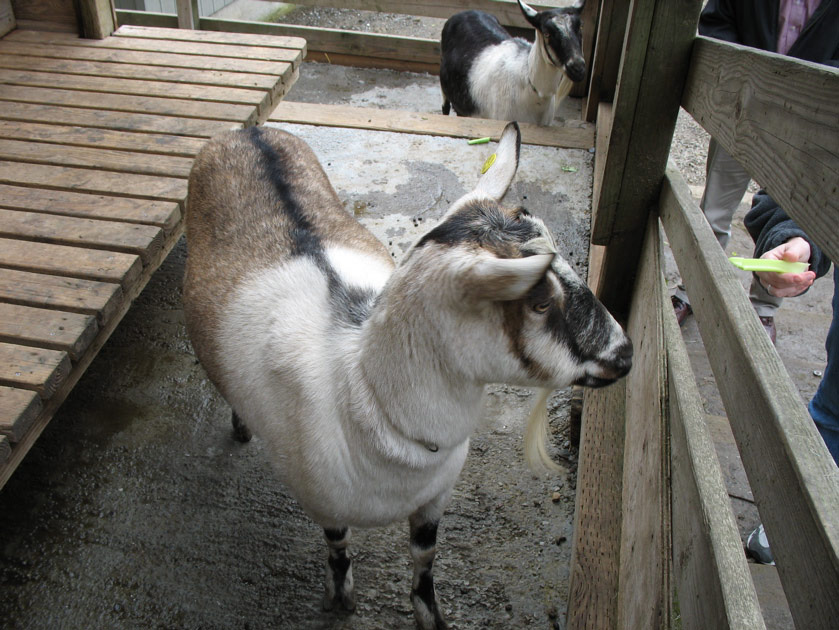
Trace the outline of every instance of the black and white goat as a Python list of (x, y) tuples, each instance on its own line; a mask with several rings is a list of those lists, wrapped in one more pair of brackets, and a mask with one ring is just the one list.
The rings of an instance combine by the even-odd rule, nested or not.
[(378, 526), (408, 518), (414, 571), (411, 597), (419, 628), (439, 630), (446, 627), (436, 603), (432, 575), (438, 524), (467, 455), (469, 439), (481, 415), (485, 384), (495, 382), (553, 388), (575, 383), (600, 387), (624, 376), (630, 368), (633, 347), (621, 328), (558, 254), (544, 223), (523, 209), (498, 205), (517, 169), (520, 138), (516, 123), (509, 124), (499, 144), (496, 161), (472, 191), (453, 205), (439, 223), (415, 243), (396, 269), (385, 247), (346, 212), (311, 149), (300, 139), (276, 129), (255, 127), (216, 137), (200, 151), (190, 176), (186, 223), (188, 254), (183, 298), (188, 331), (197, 354), (209, 376), (232, 407), (235, 428), (241, 440), (249, 438), (250, 428), (264, 439), (279, 475), (310, 517), (324, 528), (328, 552), (325, 607), (355, 608), (351, 563), (346, 551), (350, 527)]
[(559, 102), (568, 95), (574, 83), (584, 80), (586, 69), (582, 48), (581, 19), (582, 1), (573, 6), (537, 12), (522, 0), (518, 0), (522, 13), (535, 29), (535, 41), (532, 45), (524, 39), (511, 37), (494, 16), (484, 12), (472, 10), (459, 13), (448, 19), (442, 31), (440, 77), (443, 99), (442, 113), (448, 115), (452, 106), (458, 115), (533, 123), (548, 125), (552, 122)]

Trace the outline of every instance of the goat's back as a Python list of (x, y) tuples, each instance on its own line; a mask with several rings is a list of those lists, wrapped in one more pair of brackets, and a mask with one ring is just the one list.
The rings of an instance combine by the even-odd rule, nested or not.
[(279, 129), (254, 127), (224, 134), (212, 140), (199, 152), (190, 174), (186, 221), (188, 255), (184, 287), (184, 305), (188, 330), (198, 356), (211, 376), (216, 372), (219, 321), (238, 287), (248, 278), (269, 268), (276, 268), (296, 257), (307, 257), (320, 267), (325, 267), (325, 250), (336, 246), (364, 253), (391, 265), (390, 256), (382, 244), (344, 209), (314, 154), (305, 142)]

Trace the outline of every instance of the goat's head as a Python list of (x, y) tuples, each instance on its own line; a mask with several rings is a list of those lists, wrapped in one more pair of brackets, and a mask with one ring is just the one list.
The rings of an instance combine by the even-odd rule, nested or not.
[(580, 15), (583, 4), (583, 0), (572, 6), (553, 9), (539, 12), (528, 5), (522, 0), (518, 0), (520, 8), (525, 17), (541, 36), (543, 51), (553, 65), (564, 70), (570, 79), (576, 83), (585, 79), (586, 67), (582, 47), (581, 19)]
[(562, 387), (574, 383), (595, 387), (605, 385), (625, 375), (631, 366), (632, 346), (624, 331), (566, 262), (556, 252), (554, 240), (544, 223), (521, 207), (509, 208), (499, 204), (517, 171), (520, 140), (518, 125), (510, 122), (503, 134), (492, 167), (482, 176), (475, 190), (458, 200), (435, 228), (422, 237), (407, 255), (400, 269), (414, 279), (422, 275), (429, 281), (420, 283), (434, 288), (436, 301), (446, 302), (442, 311), (451, 313), (448, 326), (455, 328), (454, 336), (475, 379), (543, 387)]

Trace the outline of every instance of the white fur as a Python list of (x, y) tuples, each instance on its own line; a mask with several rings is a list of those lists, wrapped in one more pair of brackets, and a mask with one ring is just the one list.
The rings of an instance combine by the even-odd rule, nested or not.
[(536, 42), (530, 46), (530, 52), (526, 54), (515, 40), (507, 40), (497, 45), (487, 47), (476, 59), (469, 75), (469, 90), (478, 108), (477, 117), (550, 125), (553, 120), (558, 104), (571, 90), (573, 83), (561, 68), (556, 67), (546, 56), (541, 33), (536, 31)]

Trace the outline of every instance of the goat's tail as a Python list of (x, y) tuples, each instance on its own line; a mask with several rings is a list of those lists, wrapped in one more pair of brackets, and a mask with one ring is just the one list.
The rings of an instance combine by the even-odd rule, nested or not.
[(536, 399), (526, 425), (524, 436), (524, 445), (525, 459), (531, 471), (538, 473), (551, 472), (564, 472), (564, 468), (557, 464), (549, 455), (547, 449), (548, 431), (547, 401), (553, 389), (541, 388), (536, 391)]

